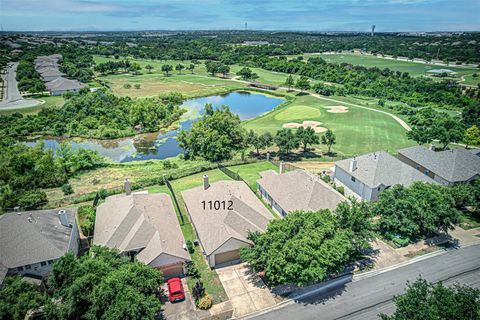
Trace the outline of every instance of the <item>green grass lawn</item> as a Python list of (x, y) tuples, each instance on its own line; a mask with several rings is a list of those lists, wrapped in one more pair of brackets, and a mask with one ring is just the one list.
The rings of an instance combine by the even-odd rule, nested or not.
[[(294, 101), (260, 117), (244, 122), (244, 127), (249, 130), (252, 129), (261, 133), (269, 131), (273, 134), (277, 131), (281, 129), (283, 124), (289, 122), (297, 122), (301, 123), (305, 120), (312, 120), (321, 122), (323, 127), (331, 129), (337, 137), (337, 144), (333, 146), (333, 150), (340, 156), (350, 156), (380, 150), (384, 150), (392, 152), (400, 148), (414, 145), (415, 143), (407, 139), (405, 129), (400, 126), (394, 119), (389, 116), (384, 114), (347, 105), (350, 110), (346, 113), (330, 113), (323, 107), (328, 106), (340, 105), (340, 104), (321, 100), (308, 95), (306, 96), (297, 96)], [(353, 102), (354, 100), (348, 98), (346, 102)], [(325, 146), (317, 146), (318, 148), (325, 149)]]
[(64, 102), (64, 98), (60, 96), (48, 96), (44, 97), (36, 98), (37, 100), (41, 100), (45, 101), (45, 102), (39, 105), (27, 108), (15, 109), (4, 110), (0, 110), (0, 115), (7, 115), (19, 112), (25, 115), (32, 114), (36, 114), (44, 108), (47, 107), (59, 107), (63, 106)]
[[(182, 191), (203, 185), (203, 175), (208, 174), (210, 183), (223, 180), (230, 180), (232, 179), (219, 170), (215, 169), (171, 181), (171, 183), (183, 215), (184, 223), (182, 224), (178, 210), (177, 214), (185, 240), (192, 240), (197, 239), (193, 226), (189, 219), (181, 193)], [(227, 296), (215, 270), (210, 269), (200, 247), (196, 247), (194, 252), (191, 256), (200, 273), (200, 279), (204, 284), (207, 293), (212, 295), (217, 303), (228, 300)], [(274, 165), (269, 162), (259, 162), (250, 164), (240, 165), (229, 167), (229, 169), (239, 174), (249, 185), (252, 189), (256, 190), (256, 182), (260, 177), (259, 172), (270, 169), (278, 169)], [(148, 188), (149, 192), (154, 193), (163, 192), (171, 195), (166, 186), (155, 186)], [(191, 290), (198, 279), (188, 278), (187, 283)]]
[[(340, 53), (338, 54), (307, 54), (303, 55), (306, 59), (310, 57), (316, 57), (320, 56), (328, 62), (337, 63), (347, 63), (355, 65), (361, 65), (367, 67), (377, 67), (381, 69), (388, 68), (395, 71), (406, 72), (410, 73), (413, 76), (423, 76), (428, 75), (427, 70), (446, 68), (458, 73), (452, 77), (461, 83), (471, 85), (475, 85), (480, 82), (480, 77), (474, 78), (471, 76), (475, 73), (480, 74), (480, 69), (468, 67), (443, 66), (429, 65), (422, 63), (407, 61), (385, 59), (371, 55), (365, 55), (350, 53)], [(465, 82), (461, 81), (461, 76), (465, 76)], [(441, 78), (434, 78), (437, 80), (441, 80)]]

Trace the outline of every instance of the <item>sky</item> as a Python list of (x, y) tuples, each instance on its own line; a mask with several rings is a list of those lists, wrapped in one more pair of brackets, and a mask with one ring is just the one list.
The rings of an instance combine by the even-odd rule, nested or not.
[(246, 21), (249, 30), (291, 30), (314, 31), (369, 31), (372, 25), (376, 25), (376, 31), (480, 31), (480, 0), (312, 0), (308, 1), (292, 0), (123, 0), (0, 0), (0, 23), (4, 30), (17, 31), (88, 31), (165, 30), (218, 30), (243, 29)]

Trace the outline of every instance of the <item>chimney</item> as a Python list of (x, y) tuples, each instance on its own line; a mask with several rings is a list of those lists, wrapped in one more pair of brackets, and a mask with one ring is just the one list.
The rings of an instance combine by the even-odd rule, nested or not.
[(124, 181), (124, 190), (126, 195), (131, 195), (131, 184), (127, 177)]
[(282, 160), (279, 165), (279, 174), (283, 174), (284, 172), (284, 163)]
[(349, 171), (352, 172), (357, 168), (357, 161), (355, 157), (350, 161), (350, 166)]
[(429, 150), (434, 151), (435, 151), (435, 146), (432, 144), (429, 145)]
[(58, 213), (58, 215), (61, 225), (66, 227), (70, 227), (70, 225), (68, 221), (68, 217), (66, 211), (66, 210), (61, 209)]
[(203, 184), (204, 190), (207, 190), (208, 189), (210, 185), (209, 184), (209, 180), (208, 175), (203, 175)]
[(266, 155), (266, 160), (269, 161), (270, 161), (270, 154), (268, 151)]
[(14, 212), (15, 212), (19, 215), (21, 215), (20, 208), (20, 206), (15, 206), (14, 208)]

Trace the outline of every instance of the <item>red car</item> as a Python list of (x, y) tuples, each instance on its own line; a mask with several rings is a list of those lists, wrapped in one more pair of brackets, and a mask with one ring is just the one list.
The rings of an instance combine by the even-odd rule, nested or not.
[(172, 278), (167, 281), (169, 296), (169, 298), (170, 302), (174, 302), (181, 301), (185, 299), (185, 295), (182, 283), (180, 278), (176, 277), (177, 278)]

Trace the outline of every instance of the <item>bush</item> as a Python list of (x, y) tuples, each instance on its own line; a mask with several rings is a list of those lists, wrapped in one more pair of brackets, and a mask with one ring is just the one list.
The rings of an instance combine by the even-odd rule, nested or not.
[(186, 275), (191, 277), (194, 278), (198, 278), (199, 276), (199, 272), (198, 270), (193, 262), (190, 262), (186, 264)]
[(67, 184), (62, 185), (61, 189), (64, 194), (65, 195), (69, 195), (74, 193), (74, 191), (72, 187), (69, 183), (65, 183)]
[(130, 89), (131, 87), (132, 86), (128, 83), (125, 83), (123, 86), (124, 89)]
[(337, 191), (343, 195), (345, 194), (345, 191), (343, 186), (339, 186), (335, 189), (337, 189)]
[(206, 310), (212, 307), (213, 303), (213, 299), (212, 296), (207, 294), (198, 301), (197, 306), (199, 309)]
[(136, 89), (140, 89), (141, 85), (139, 84), (135, 84), (134, 87)]
[(331, 180), (330, 176), (328, 175), (322, 175), (321, 178), (324, 182), (329, 183)]
[(23, 193), (18, 200), (18, 204), (21, 208), (22, 210), (29, 209), (34, 209), (39, 207), (47, 202), (47, 196), (45, 192), (41, 190), (37, 189), (33, 189), (35, 190), (30, 190)]
[(163, 166), (163, 168), (167, 170), (170, 169), (174, 168), (178, 168), (178, 166), (175, 162), (171, 162), (171, 161), (167, 159), (162, 162)]
[(196, 283), (192, 291), (192, 293), (193, 297), (196, 302), (200, 299), (205, 295), (205, 289), (203, 285), (203, 282), (196, 282)]
[(187, 240), (186, 243), (188, 251), (191, 254), (193, 254), (195, 250), (194, 247), (193, 242), (191, 240)]

